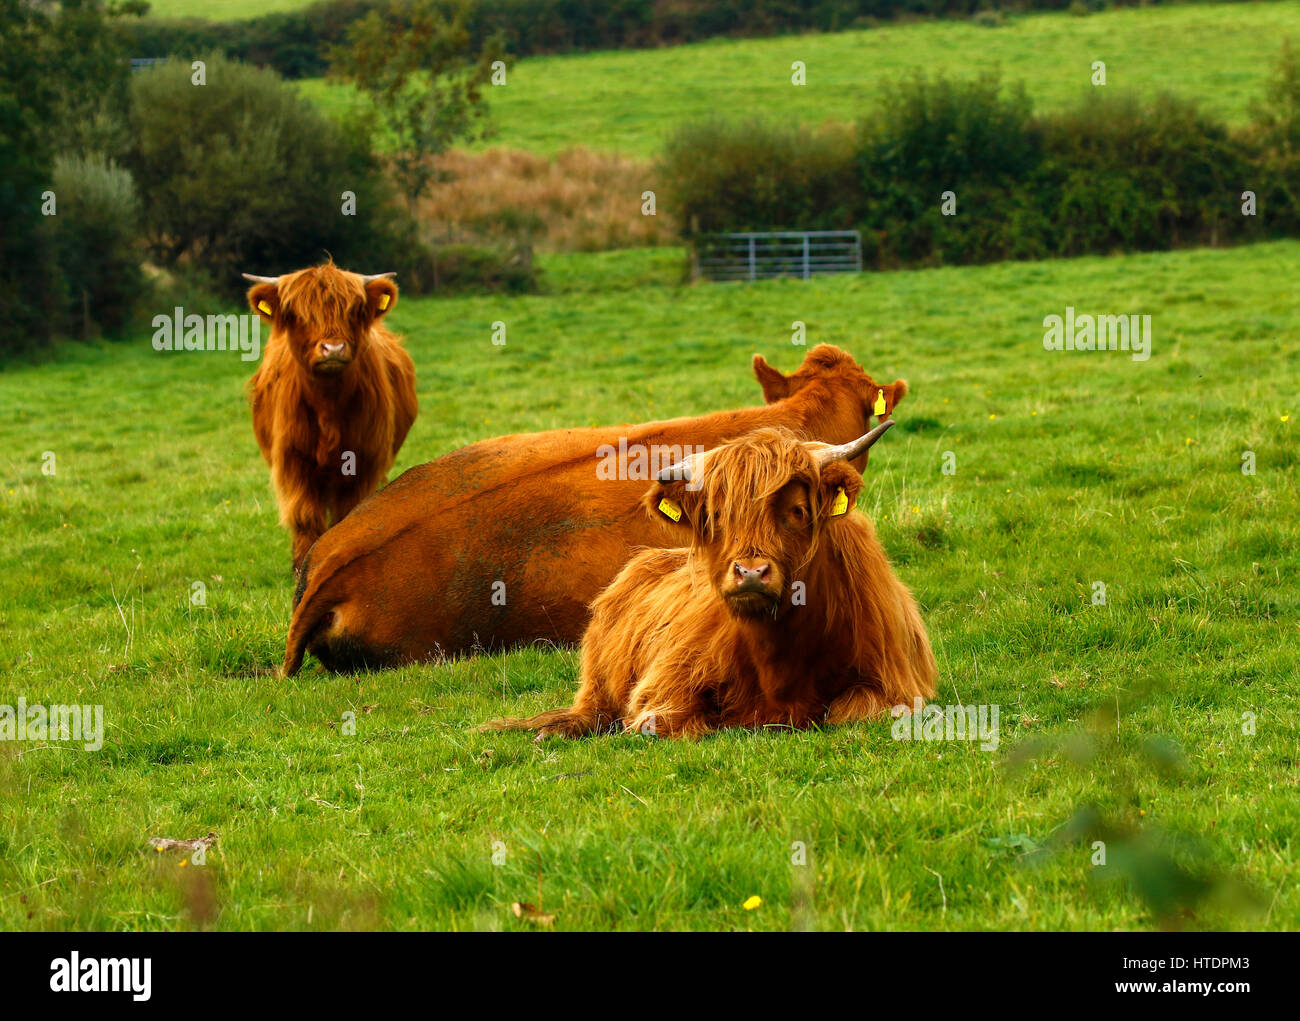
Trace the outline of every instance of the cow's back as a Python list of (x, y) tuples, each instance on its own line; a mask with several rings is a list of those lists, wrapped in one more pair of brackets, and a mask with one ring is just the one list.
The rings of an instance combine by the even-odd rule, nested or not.
[(638, 547), (665, 547), (677, 542), (669, 529), (647, 517), (640, 504), (649, 478), (639, 471), (615, 479), (598, 470), (600, 448), (627, 449), (711, 447), (767, 423), (786, 411), (771, 405), (645, 424), (508, 435), (475, 443), (408, 470), (323, 535), (312, 549), (306, 569), (310, 576), (291, 625), (286, 664), (293, 660), (295, 636), (311, 635), (311, 649), (327, 666), (385, 665), (541, 641), (578, 643), (589, 619), (589, 605)]
[[(411, 469), (371, 497), (318, 540), (308, 559), (306, 593), (317, 579), (332, 592), (333, 634), (348, 634), (349, 657), (378, 665), (542, 641), (577, 643), (588, 620), (588, 606), (637, 546), (663, 546), (667, 531), (646, 518), (639, 504), (645, 480), (598, 480), (592, 437), (538, 437), (551, 443), (539, 446), (524, 436), (481, 442)], [(311, 648), (329, 663), (328, 631)]]

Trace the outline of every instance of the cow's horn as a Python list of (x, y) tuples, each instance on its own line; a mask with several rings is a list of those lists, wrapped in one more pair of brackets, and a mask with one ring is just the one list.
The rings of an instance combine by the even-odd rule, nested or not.
[(683, 480), (689, 482), (693, 480), (692, 456), (690, 454), (682, 460), (660, 470), (655, 479), (660, 483), (667, 483), (672, 481)]
[(839, 460), (851, 461), (862, 455), (894, 424), (893, 420), (886, 420), (864, 435), (853, 441), (839, 445), (829, 446), (815, 453), (815, 458), (819, 468)]
[(274, 277), (260, 276), (244, 273), (240, 276), (249, 281), (255, 283), (264, 283), (277, 285), (279, 281), (279, 277)]
[(362, 275), (363, 282), (367, 284), (378, 279), (392, 278), (396, 276), (396, 272), (387, 272), (383, 273), (370, 275)]

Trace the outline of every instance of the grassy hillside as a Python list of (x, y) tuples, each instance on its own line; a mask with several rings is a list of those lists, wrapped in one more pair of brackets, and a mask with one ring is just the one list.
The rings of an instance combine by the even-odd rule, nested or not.
[[(1300, 243), (1250, 248), (678, 289), (671, 252), (555, 259), (550, 296), (401, 301), (392, 318), (416, 357), (422, 413), (402, 453), (401, 468), (499, 432), (683, 414), (757, 401), (748, 358), (758, 350), (787, 370), (799, 361), (790, 322), (805, 320), (810, 340), (845, 344), (878, 377), (906, 376), (914, 388), (872, 461), (862, 505), (923, 608), (941, 666), (940, 701), (1001, 705), (1003, 745), (993, 754), (965, 744), (894, 742), (887, 722), (818, 733), (729, 733), (691, 745), (628, 738), (536, 745), (525, 735), (471, 733), (482, 719), (562, 705), (575, 687), (575, 653), (540, 649), (355, 677), (274, 677), (291, 601), (288, 555), (241, 389), (252, 368), (225, 354), (155, 354), (146, 335), (129, 344), (65, 348), (41, 367), (9, 366), (0, 378), (0, 667), (5, 701), (102, 703), (108, 732), (103, 751), (0, 742), (0, 928), (518, 927), (510, 902), (539, 900), (561, 928), (1138, 928), (1150, 926), (1295, 928), (1300, 922), (1294, 836), (1300, 825), (1296, 729), (1300, 602), (1299, 307), (1281, 281), (1300, 276)], [(1153, 315), (1153, 357), (1043, 351), (1041, 319), (1065, 309)], [(212, 830), (221, 840), (202, 868), (147, 851), (147, 836), (194, 837)], [(1203, 903), (1169, 899), (1167, 854), (1196, 875), (1230, 877)], [(1089, 805), (1111, 826), (1106, 866), (1064, 824)], [(508, 345), (491, 346), (490, 323), (507, 322)], [(1240, 472), (1245, 450), (1257, 455), (1257, 475)], [(357, 713), (357, 735), (340, 732), (347, 711)], [(1107, 584), (1107, 605), (1093, 605), (1094, 582)], [(805, 845), (808, 865), (791, 865), (794, 843)], [(206, 606), (190, 601), (195, 581), (206, 585)]]
[(158, 17), (191, 17), (214, 21), (250, 18), (264, 14), (295, 10), (309, 5), (314, 0), (150, 0), (150, 15)]
[[(780, 113), (781, 119), (851, 119), (871, 111), (882, 83), (919, 71), (964, 76), (999, 67), (1006, 81), (1024, 81), (1040, 110), (1068, 105), (1089, 91), (1092, 61), (1106, 62), (1108, 90), (1143, 94), (1162, 89), (1199, 99), (1208, 111), (1235, 123), (1247, 118), (1250, 101), (1262, 98), (1262, 85), (1284, 37), (1292, 34), (1300, 45), (1300, 3), (1272, 3), (1136, 8), (1103, 12), (1086, 17), (1052, 14), (1019, 17), (993, 29), (970, 22), (947, 21), (885, 26), (861, 31), (752, 40), (719, 40), (668, 49), (526, 59), (515, 67), (506, 86), (488, 90), (498, 134), (490, 144), (549, 153), (577, 144), (638, 155), (656, 154), (665, 135), (681, 121), (717, 113), (735, 116)], [(349, 89), (314, 80), (299, 84), (305, 93), (332, 110), (343, 110), (358, 99)], [(791, 85), (791, 64), (798, 59), (807, 66), (807, 85)]]

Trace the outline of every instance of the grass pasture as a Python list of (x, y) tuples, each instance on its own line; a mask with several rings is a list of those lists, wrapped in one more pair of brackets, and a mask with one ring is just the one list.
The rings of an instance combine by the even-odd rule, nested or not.
[[(1143, 96), (1161, 90), (1198, 100), (1207, 112), (1235, 125), (1248, 120), (1251, 102), (1260, 99), (1284, 37), (1300, 38), (1300, 5), (1284, 1), (1244, 4), (1157, 6), (1111, 10), (1083, 17), (1054, 13), (1014, 17), (995, 29), (959, 19), (887, 25), (864, 30), (740, 40), (719, 39), (664, 49), (525, 58), (511, 70), (507, 85), (487, 90), (496, 134), (482, 144), (552, 154), (577, 144), (629, 155), (655, 156), (669, 132), (682, 122), (721, 113), (732, 118), (778, 112), (781, 118), (807, 122), (848, 121), (870, 114), (879, 101), (881, 86), (916, 72), (971, 77), (996, 67), (1006, 83), (1023, 82), (1038, 111), (1068, 107), (1091, 93), (1091, 62), (1102, 59), (1108, 68), (1106, 90)], [(315, 79), (298, 83), (302, 93), (339, 114), (363, 100), (349, 87)], [(794, 87), (791, 81), (793, 61), (805, 62), (808, 84)]]
[(196, 18), (208, 21), (221, 21), (251, 18), (266, 14), (292, 11), (308, 6), (313, 0), (149, 0), (151, 16), (162, 18)]
[[(1300, 654), (1300, 310), (1288, 281), (1300, 276), (1300, 243), (736, 285), (676, 286), (679, 253), (664, 250), (550, 258), (548, 295), (402, 301), (392, 315), (418, 365), (421, 410), (398, 469), (501, 432), (682, 415), (758, 400), (750, 355), (792, 368), (791, 321), (807, 322), (808, 342), (842, 343), (878, 378), (908, 377), (913, 389), (873, 459), (861, 505), (923, 608), (941, 666), (939, 702), (1000, 705), (1001, 747), (892, 740), (887, 721), (812, 733), (727, 733), (692, 744), (627, 738), (535, 745), (527, 735), (472, 733), (482, 719), (562, 705), (575, 688), (575, 652), (541, 648), (367, 675), (276, 677), (290, 603), (288, 553), (241, 389), (252, 368), (232, 354), (156, 354), (146, 334), (127, 344), (67, 345), (42, 365), (6, 365), (0, 382), (0, 702), (103, 704), (107, 739), (97, 754), (61, 742), (0, 743), (0, 929), (526, 928), (510, 903), (539, 903), (558, 928), (889, 929), (1296, 928), (1300, 921), (1297, 665)], [(1082, 311), (1153, 315), (1153, 355), (1045, 352), (1041, 319), (1070, 305)], [(221, 838), (201, 868), (146, 848), (147, 836), (196, 837), (212, 830)], [(1106, 866), (1092, 865), (1096, 833), (1109, 845)], [(504, 349), (489, 342), (494, 320), (509, 326)], [(1243, 451), (1255, 453), (1257, 474), (1241, 473)]]

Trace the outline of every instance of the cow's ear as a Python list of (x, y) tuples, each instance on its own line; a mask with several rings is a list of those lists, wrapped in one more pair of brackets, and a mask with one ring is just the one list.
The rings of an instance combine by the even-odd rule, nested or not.
[(753, 360), (753, 367), (755, 375), (762, 389), (765, 403), (770, 404), (783, 399), (790, 395), (790, 382), (788, 378), (768, 363), (761, 354), (755, 354)]
[(908, 383), (902, 379), (898, 379), (894, 383), (882, 385), (871, 383), (869, 387), (872, 407), (870, 411), (882, 421), (892, 416), (893, 410), (908, 392)]
[(395, 283), (387, 277), (371, 280), (365, 285), (368, 297), (368, 307), (372, 318), (378, 318), (385, 315), (395, 307), (397, 301), (398, 289)]
[(650, 518), (659, 522), (673, 534), (685, 539), (688, 534), (695, 529), (699, 503), (698, 492), (690, 490), (685, 480), (675, 480), (665, 483), (655, 482), (643, 499), (643, 507)]
[(817, 516), (820, 521), (833, 520), (852, 511), (855, 506), (863, 485), (862, 476), (847, 462), (835, 461), (822, 469), (817, 492), (818, 507)]
[(247, 291), (247, 296), (250, 307), (262, 317), (268, 323), (272, 322), (279, 309), (279, 302), (277, 285), (270, 283), (257, 283)]

